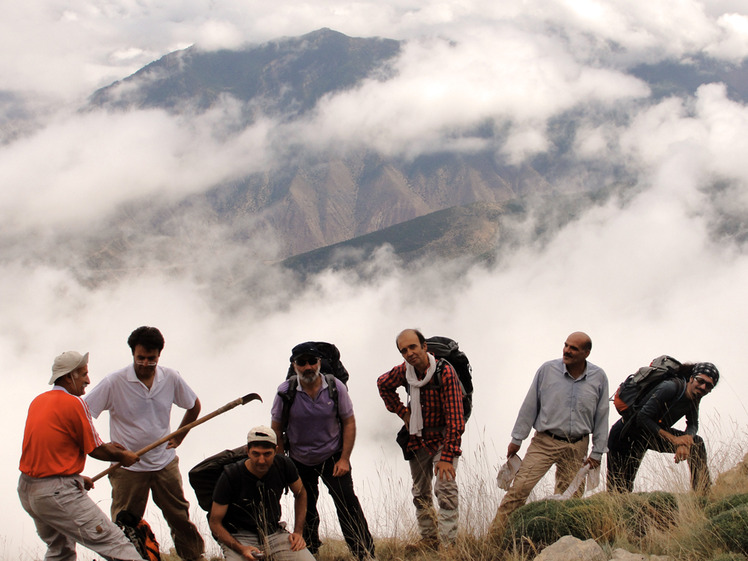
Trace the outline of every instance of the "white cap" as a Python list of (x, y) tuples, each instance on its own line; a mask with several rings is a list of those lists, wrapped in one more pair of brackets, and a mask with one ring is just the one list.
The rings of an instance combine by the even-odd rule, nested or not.
[(248, 444), (259, 442), (267, 442), (277, 446), (277, 439), (275, 431), (271, 428), (266, 426), (257, 426), (250, 430), (247, 436), (247, 440)]
[(67, 374), (88, 363), (89, 352), (88, 352), (83, 355), (75, 351), (66, 351), (54, 359), (52, 370), (52, 375), (48, 384), (53, 385), (57, 379)]

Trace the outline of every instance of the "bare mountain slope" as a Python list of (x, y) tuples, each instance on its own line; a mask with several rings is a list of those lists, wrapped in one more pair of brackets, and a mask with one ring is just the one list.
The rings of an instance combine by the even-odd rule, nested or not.
[[(496, 150), (423, 154), (410, 159), (385, 155), (364, 148), (343, 150), (334, 154), (308, 150), (285, 137), (278, 138), (280, 157), (259, 171), (222, 184), (207, 185), (199, 192), (185, 193), (181, 200), (149, 201), (150, 206), (162, 205), (148, 213), (125, 210), (98, 235), (97, 259), (117, 261), (112, 249), (131, 247), (143, 233), (157, 234), (162, 240), (178, 240), (184, 223), (201, 220), (207, 229), (213, 224), (224, 226), (239, 240), (273, 239), (274, 258), (283, 259), (357, 238), (443, 210), (481, 202), (491, 206), (530, 196), (553, 204), (559, 197), (591, 195), (628, 184), (630, 173), (621, 162), (577, 160), (572, 149), (575, 130), (583, 116), (572, 112), (555, 118), (548, 127), (552, 148), (519, 167), (502, 161)], [(394, 76), (402, 46), (398, 41), (379, 38), (352, 38), (326, 28), (298, 37), (284, 38), (234, 51), (205, 52), (196, 47), (166, 55), (127, 78), (93, 94), (88, 108), (114, 112), (156, 107), (185, 119), (193, 118), (230, 96), (243, 108), (237, 114), (236, 130), (242, 130), (264, 116), (284, 125), (311, 115), (322, 98), (357, 87), (364, 80), (386, 81)], [(693, 66), (675, 61), (664, 65), (631, 69), (663, 96), (672, 91), (692, 92), (697, 85), (721, 77), (731, 85), (731, 94), (741, 100), (746, 94), (745, 67), (716, 67), (706, 59)], [(479, 133), (491, 138), (494, 149), (502, 144), (501, 131), (488, 126)], [(451, 245), (438, 242), (439, 252)], [(429, 220), (419, 223), (426, 229)]]
[[(212, 186), (205, 193), (185, 195), (182, 208), (207, 207), (210, 219), (239, 228), (249, 237), (260, 232), (271, 235), (277, 241), (280, 259), (367, 234), (438, 210), (480, 201), (499, 203), (529, 192), (550, 190), (549, 182), (529, 166), (517, 168), (499, 163), (492, 152), (470, 154), (436, 153), (411, 159), (389, 158), (364, 149), (340, 155), (296, 153), (260, 173), (251, 174), (231, 183)], [(366, 77), (385, 80), (393, 73), (390, 64), (400, 51), (400, 42), (378, 38), (351, 38), (326, 28), (299, 37), (282, 39), (236, 51), (204, 52), (195, 47), (166, 55), (131, 76), (91, 95), (90, 107), (112, 111), (158, 108), (186, 116), (209, 108), (227, 94), (245, 103), (237, 128), (249, 126), (262, 114), (287, 123), (308, 113), (323, 96), (350, 89)], [(126, 214), (127, 221), (147, 220), (136, 215)], [(150, 227), (145, 223), (128, 225), (134, 230)], [(181, 206), (164, 209), (172, 217)]]

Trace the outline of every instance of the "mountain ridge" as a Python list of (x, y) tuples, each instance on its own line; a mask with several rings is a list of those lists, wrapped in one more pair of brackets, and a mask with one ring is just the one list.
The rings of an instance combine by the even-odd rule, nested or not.
[[(615, 162), (580, 162), (573, 159), (571, 141), (578, 114), (559, 117), (549, 125), (553, 149), (522, 165), (511, 165), (489, 148), (471, 153), (435, 152), (410, 158), (387, 156), (370, 149), (348, 147), (344, 154), (301, 152), (259, 172), (207, 188), (204, 192), (184, 196), (182, 201), (162, 211), (172, 216), (197, 207), (204, 208), (206, 219), (230, 226), (247, 238), (269, 234), (278, 248), (278, 262), (355, 239), (441, 211), (481, 203), (500, 206), (529, 197), (552, 200), (571, 195), (586, 196), (628, 184), (627, 171)], [(262, 115), (271, 115), (280, 122), (291, 122), (311, 112), (322, 98), (357, 87), (364, 80), (386, 80), (395, 75), (395, 63), (404, 43), (386, 38), (353, 38), (325, 28), (297, 37), (283, 38), (237, 50), (203, 51), (197, 46), (167, 54), (130, 76), (92, 94), (88, 109), (115, 111), (156, 108), (181, 116), (206, 110), (226, 96), (237, 98), (243, 104), (237, 127), (248, 127)], [(638, 66), (630, 71), (651, 85), (656, 96), (665, 96), (672, 92), (690, 92), (712, 78), (729, 78), (732, 95), (748, 97), (747, 66), (710, 65), (708, 60), (687, 63), (669, 62)], [(146, 218), (124, 212), (129, 232), (153, 228)], [(128, 246), (115, 227), (104, 235), (104, 247)], [(166, 224), (161, 235), (177, 237), (177, 227)], [(446, 245), (435, 243), (427, 251), (443, 252)], [(466, 228), (465, 222), (455, 221), (455, 228)], [(486, 128), (486, 135), (502, 134)], [(419, 222), (423, 228), (432, 223), (427, 220)]]

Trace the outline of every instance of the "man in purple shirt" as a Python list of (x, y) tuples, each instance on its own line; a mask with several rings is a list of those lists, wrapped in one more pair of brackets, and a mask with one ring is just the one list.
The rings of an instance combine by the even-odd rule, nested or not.
[(279, 386), (271, 411), (271, 426), (277, 434), (278, 450), (288, 454), (296, 466), (308, 496), (306, 518), (303, 535), (309, 550), (315, 555), (321, 544), (319, 536), (319, 517), (316, 506), (319, 495), (319, 477), (324, 482), (335, 505), (343, 536), (353, 554), (361, 561), (374, 557), (373, 541), (359, 501), (354, 491), (351, 473), (350, 458), (355, 439), (356, 427), (352, 404), (345, 385), (331, 375), (321, 375), (321, 362), (322, 354), (312, 341), (294, 346), (290, 359), (293, 370), (292, 377)]

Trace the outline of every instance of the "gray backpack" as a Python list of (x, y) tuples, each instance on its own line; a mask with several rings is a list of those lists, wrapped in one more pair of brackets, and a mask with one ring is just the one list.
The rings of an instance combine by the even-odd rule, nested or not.
[(640, 368), (635, 373), (630, 375), (622, 382), (612, 398), (617, 411), (627, 420), (633, 416), (643, 404), (645, 398), (658, 384), (667, 379), (676, 377), (681, 364), (679, 361), (668, 355), (663, 355), (654, 359), (649, 366)]

